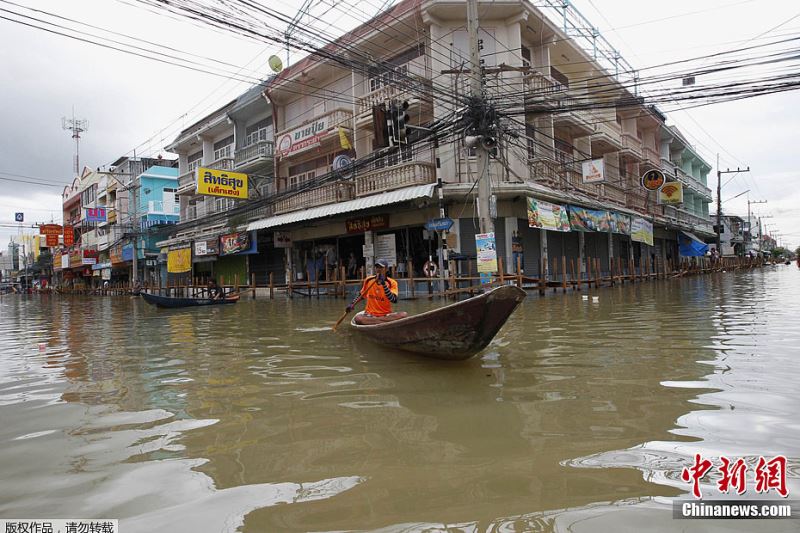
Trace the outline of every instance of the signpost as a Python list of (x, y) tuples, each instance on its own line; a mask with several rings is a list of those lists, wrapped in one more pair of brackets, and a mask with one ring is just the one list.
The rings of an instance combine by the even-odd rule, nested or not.
[(424, 227), (429, 231), (448, 231), (452, 227), (454, 223), (452, 219), (448, 218), (436, 218), (432, 219), (425, 223)]

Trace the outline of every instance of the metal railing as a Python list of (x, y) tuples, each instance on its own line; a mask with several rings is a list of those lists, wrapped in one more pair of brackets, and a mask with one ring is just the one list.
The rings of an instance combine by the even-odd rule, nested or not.
[(236, 150), (234, 158), (235, 160), (235, 165), (237, 168), (254, 162), (260, 160), (272, 159), (274, 156), (274, 142), (272, 141), (261, 140), (251, 144), (250, 144)]
[(312, 123), (326, 116), (330, 115), (330, 121), (326, 130), (318, 133), (323, 134), (338, 126), (350, 127), (352, 119), (352, 112), (353, 111), (341, 108), (322, 113), (310, 119), (290, 126), (275, 133), (275, 138), (278, 139), (287, 133), (296, 129), (303, 127), (304, 125)]

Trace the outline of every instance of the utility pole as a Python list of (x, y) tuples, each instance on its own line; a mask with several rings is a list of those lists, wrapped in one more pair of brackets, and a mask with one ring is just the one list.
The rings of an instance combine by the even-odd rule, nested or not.
[[(479, 223), (480, 233), (494, 233), (494, 226), (490, 211), (491, 187), (488, 170), (489, 156), (487, 144), (486, 132), (479, 131), (474, 133), (478, 137), (475, 144), (478, 180), (478, 197)], [(470, 42), (470, 57), (471, 93), (472, 99), (471, 106), (484, 106), (483, 91), (483, 74), (480, 59), (479, 25), (478, 14), (478, 0), (467, 0), (467, 23)]]
[[(748, 237), (749, 241), (752, 241), (753, 231), (752, 232), (751, 212), (750, 208), (751, 204), (760, 204), (767, 203), (767, 200), (759, 201), (750, 201), (748, 196), (747, 202), (748, 204), (747, 215), (748, 233)], [(760, 236), (761, 232), (760, 223), (761, 225), (760, 218), (758, 224), (759, 230), (759, 240), (760, 241)], [(759, 242), (759, 252), (761, 248), (760, 242)]]
[[(724, 171), (720, 170), (719, 165), (719, 154), (717, 154), (717, 175), (718, 179), (717, 188), (717, 204), (716, 239), (717, 253), (721, 253), (721, 186), (721, 175), (724, 174), (731, 173), (748, 172), (750, 171), (749, 166), (745, 169), (738, 169), (734, 170), (728, 169)], [(748, 225), (749, 223), (749, 216), (748, 218)]]

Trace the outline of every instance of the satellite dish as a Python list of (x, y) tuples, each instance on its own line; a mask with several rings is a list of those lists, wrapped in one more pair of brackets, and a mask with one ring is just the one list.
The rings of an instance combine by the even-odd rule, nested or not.
[(281, 59), (277, 55), (273, 55), (268, 58), (268, 64), (271, 69), (274, 73), (278, 73), (282, 71), (283, 65)]

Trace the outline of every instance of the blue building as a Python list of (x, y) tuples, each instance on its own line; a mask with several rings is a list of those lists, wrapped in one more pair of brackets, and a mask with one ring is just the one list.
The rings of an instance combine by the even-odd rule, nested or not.
[(157, 277), (156, 271), (159, 266), (157, 260), (160, 251), (156, 245), (157, 241), (163, 239), (163, 231), (158, 231), (167, 226), (177, 224), (180, 219), (180, 206), (177, 198), (178, 180), (178, 169), (164, 166), (152, 166), (136, 177), (137, 189), (135, 207), (136, 217), (141, 235), (137, 251), (137, 259), (143, 260), (139, 267), (146, 274), (138, 279), (153, 280)]

